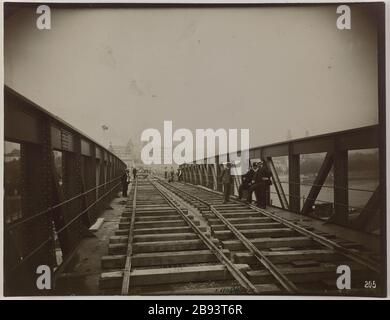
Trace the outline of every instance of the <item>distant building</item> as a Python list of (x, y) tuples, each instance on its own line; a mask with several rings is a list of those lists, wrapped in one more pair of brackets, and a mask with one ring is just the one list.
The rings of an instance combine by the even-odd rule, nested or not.
[(134, 145), (131, 139), (130, 138), (126, 146), (118, 146), (112, 145), (110, 142), (109, 150), (117, 156), (126, 164), (128, 168), (136, 166), (136, 165), (139, 161)]

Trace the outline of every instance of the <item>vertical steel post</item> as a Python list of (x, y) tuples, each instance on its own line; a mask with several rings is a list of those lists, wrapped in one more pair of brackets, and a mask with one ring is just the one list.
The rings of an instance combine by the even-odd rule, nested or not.
[(289, 149), (289, 159), (288, 157), (289, 165), (289, 207), (290, 211), (298, 213), (300, 212), (300, 156), (292, 153), (292, 149), (290, 144)]
[(220, 177), (221, 175), (221, 170), (219, 160), (219, 155), (215, 156), (215, 167), (216, 181), (217, 191), (222, 191), (222, 185)]
[(342, 224), (346, 224), (348, 221), (348, 157), (348, 150), (338, 150), (337, 140), (336, 145), (334, 156), (334, 217), (332, 217), (332, 221), (336, 223)]

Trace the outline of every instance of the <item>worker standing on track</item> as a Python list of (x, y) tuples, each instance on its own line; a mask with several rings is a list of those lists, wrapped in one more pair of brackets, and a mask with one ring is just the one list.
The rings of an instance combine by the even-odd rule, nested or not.
[(224, 204), (230, 201), (230, 197), (231, 187), (233, 180), (233, 178), (231, 174), (231, 163), (229, 162), (226, 163), (226, 168), (224, 168), (221, 174), (221, 180), (223, 187), (224, 198), (223, 203)]
[(132, 171), (134, 180), (136, 179), (137, 173), (137, 169), (134, 167)]
[(265, 164), (261, 161), (253, 165), (254, 172), (251, 185), (249, 188), (248, 193), (247, 202), (250, 203), (252, 202), (252, 193), (255, 192), (256, 199), (258, 207), (265, 209), (267, 200), (267, 188), (271, 183), (270, 176), (271, 176)]
[(177, 173), (178, 181), (181, 182), (182, 180), (182, 170), (179, 168), (178, 167)]
[(129, 171), (130, 170), (126, 169), (123, 174), (121, 178), (122, 188), (122, 195), (123, 197), (127, 197), (128, 186), (129, 182)]
[(174, 170), (172, 166), (169, 174), (169, 178), (168, 182), (174, 182), (175, 171)]
[(267, 193), (268, 187), (272, 184), (271, 181), (271, 174), (265, 162), (261, 162), (261, 165), (259, 169), (259, 174), (261, 178), (260, 187), (260, 192), (259, 197), (261, 197), (257, 200), (258, 206), (259, 207), (265, 209), (267, 204)]
[(255, 192), (256, 199), (259, 204), (260, 192), (260, 184), (261, 178), (259, 174), (259, 167), (258, 163), (254, 163), (253, 166), (253, 172), (250, 182), (249, 180), (249, 185), (247, 197), (247, 201), (246, 202), (250, 204), (252, 203), (252, 193)]

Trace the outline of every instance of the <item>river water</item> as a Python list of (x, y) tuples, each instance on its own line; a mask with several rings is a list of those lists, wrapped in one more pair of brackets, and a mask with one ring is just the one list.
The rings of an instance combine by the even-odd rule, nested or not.
[[(349, 179), (349, 188), (365, 190), (366, 191), (349, 190), (349, 206), (356, 208), (363, 208), (377, 187), (379, 183), (378, 179), (369, 179)], [(334, 193), (332, 184), (328, 183), (322, 187), (321, 191), (317, 197), (318, 203), (325, 202), (334, 202)], [(307, 185), (301, 185), (301, 208), (305, 198), (307, 198), (311, 188), (311, 186)], [(276, 192), (273, 185), (271, 188), (271, 199), (273, 204), (277, 206), (281, 206)], [(284, 191), (288, 199), (288, 183), (282, 183)], [(305, 183), (310, 184), (310, 181)]]

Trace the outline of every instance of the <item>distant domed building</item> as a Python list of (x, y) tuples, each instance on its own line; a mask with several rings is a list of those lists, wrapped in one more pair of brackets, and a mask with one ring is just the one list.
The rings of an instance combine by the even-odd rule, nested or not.
[(135, 148), (133, 143), (131, 139), (130, 138), (126, 146), (124, 146), (112, 145), (110, 142), (109, 150), (117, 156), (126, 164), (128, 168), (136, 166), (137, 163), (139, 163), (139, 159), (137, 150)]

